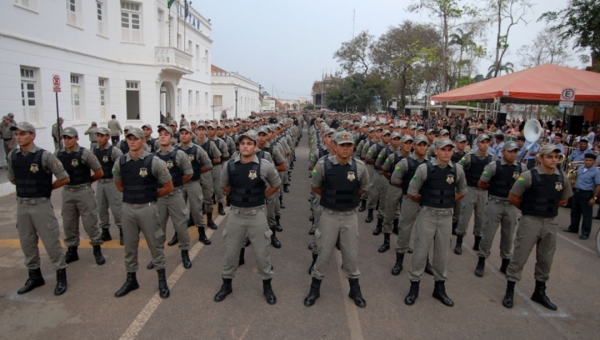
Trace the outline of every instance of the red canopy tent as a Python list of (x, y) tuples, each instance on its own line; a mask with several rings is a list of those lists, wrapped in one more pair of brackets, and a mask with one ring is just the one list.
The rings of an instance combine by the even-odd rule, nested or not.
[(493, 102), (498, 98), (501, 103), (520, 103), (554, 105), (558, 105), (562, 90), (566, 88), (572, 88), (576, 90), (575, 105), (600, 105), (600, 73), (581, 70), (550, 64), (545, 64), (540, 66), (532, 68), (473, 84), (436, 95), (430, 99), (437, 102), (455, 102), (460, 101)]

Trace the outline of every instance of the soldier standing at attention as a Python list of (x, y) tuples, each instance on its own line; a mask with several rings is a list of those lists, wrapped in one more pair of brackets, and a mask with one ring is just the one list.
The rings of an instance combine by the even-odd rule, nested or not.
[[(458, 134), (455, 138), (455, 149), (450, 161), (454, 163), (458, 163), (466, 154), (465, 150), (467, 143), (467, 137), (463, 134)], [(462, 208), (462, 202), (456, 202), (454, 209), (453, 217), (452, 222), (452, 235), (456, 235), (456, 230), (458, 222), (459, 221)]]
[(205, 151), (211, 160), (213, 169), (212, 170), (201, 175), (201, 184), (203, 191), (203, 210), (207, 218), (207, 222), (206, 223), (209, 228), (216, 230), (217, 226), (212, 219), (214, 186), (213, 177), (214, 176), (213, 172), (215, 165), (221, 165), (221, 153), (217, 146), (211, 141), (207, 139), (206, 128), (204, 124), (198, 124), (196, 131), (198, 140), (197, 144)]
[(79, 219), (81, 218), (84, 228), (90, 239), (90, 243), (93, 247), (93, 253), (98, 266), (106, 263), (101, 251), (102, 240), (101, 233), (98, 223), (98, 213), (96, 199), (89, 199), (95, 196), (90, 184), (103, 176), (102, 166), (92, 152), (78, 145), (78, 131), (72, 127), (67, 127), (62, 132), (65, 147), (54, 153), (62, 163), (70, 178), (70, 182), (64, 187), (62, 194), (62, 214), (65, 237), (64, 242), (68, 249), (65, 256), (66, 264), (79, 260), (77, 249), (80, 243), (79, 230)]
[[(174, 136), (172, 131), (168, 126), (162, 125), (158, 126), (160, 150), (156, 151), (154, 155), (165, 162), (171, 176), (173, 185), (173, 190), (167, 195), (158, 198), (157, 204), (159, 224), (164, 234), (166, 234), (166, 225), (170, 216), (175, 231), (181, 252), (182, 261), (184, 268), (188, 269), (192, 267), (192, 263), (189, 257), (189, 249), (190, 239), (187, 228), (189, 213), (182, 192), (182, 187), (193, 177), (193, 171), (191, 163), (187, 154), (179, 149), (172, 146)], [(147, 269), (153, 269), (155, 265), (151, 262), (147, 265)], [(157, 187), (161, 188), (160, 183)]]
[(63, 143), (61, 139), (61, 135), (62, 131), (63, 130), (62, 125), (64, 121), (62, 117), (59, 117), (58, 121), (58, 125), (56, 122), (52, 126), (52, 130), (51, 132), (54, 143), (55, 151), (56, 151), (63, 147)]
[(439, 300), (446, 306), (454, 306), (453, 302), (445, 293), (446, 268), (448, 253), (451, 243), (451, 223), (454, 204), (465, 196), (467, 192), (467, 184), (462, 167), (458, 166), (450, 161), (454, 145), (450, 139), (446, 138), (437, 141), (435, 150), (436, 158), (425, 164), (420, 165), (410, 183), (407, 195), (409, 199), (420, 203), (421, 207), (417, 218), (414, 251), (409, 276), (411, 283), (410, 290), (404, 301), (408, 305), (413, 305), (418, 296), (419, 286), (426, 264), (427, 256), (433, 242), (433, 257), (432, 266), (435, 283), (433, 297)]
[(152, 131), (153, 133), (152, 126), (149, 124), (144, 124), (142, 127), (144, 134), (145, 141), (148, 148), (149, 152), (153, 153), (160, 149), (160, 147), (158, 139), (152, 137)]
[(463, 203), (459, 221), (457, 225), (456, 232), (457, 236), (454, 251), (455, 255), (461, 255), (463, 238), (468, 228), (471, 217), (475, 212), (473, 231), (475, 238), (473, 250), (479, 251), (479, 246), (482, 236), (483, 225), (485, 217), (485, 209), (488, 199), (488, 192), (477, 187), (485, 166), (496, 159), (495, 155), (488, 151), (490, 140), (489, 134), (480, 134), (476, 140), (478, 150), (465, 155), (458, 164), (462, 165), (467, 179), (468, 191)]
[(366, 307), (366, 303), (362, 296), (359, 283), (360, 273), (356, 265), (359, 238), (358, 233), (358, 225), (356, 209), (359, 205), (360, 196), (368, 189), (369, 179), (366, 165), (352, 156), (354, 143), (351, 133), (345, 132), (335, 133), (334, 144), (335, 154), (321, 158), (313, 170), (311, 188), (317, 195), (321, 196), (320, 204), (323, 208), (315, 234), (316, 244), (318, 256), (312, 272), (312, 281), (309, 294), (304, 301), (305, 306), (311, 307), (320, 296), (320, 286), (329, 265), (329, 261), (339, 236), (339, 240), (343, 262), (342, 269), (349, 280), (350, 288), (349, 296), (357, 306), (362, 308)]
[(520, 281), (523, 268), (527, 261), (532, 250), (536, 247), (535, 281), (536, 279), (535, 289), (531, 299), (549, 309), (556, 310), (557, 306), (553, 304), (546, 294), (546, 281), (548, 280), (556, 247), (558, 224), (557, 218), (559, 206), (565, 205), (573, 193), (567, 177), (557, 167), (561, 150), (551, 144), (540, 147), (538, 157), (541, 164), (528, 171), (523, 172), (512, 188), (509, 195), (509, 202), (522, 211), (516, 234), (514, 254), (509, 263), (506, 274), (507, 282), (507, 288), (502, 304), (507, 308), (513, 308), (514, 290), (516, 282)]
[[(169, 194), (173, 189), (173, 183), (166, 163), (154, 155), (144, 150), (145, 141), (143, 131), (138, 128), (131, 128), (125, 137), (130, 149), (128, 153), (120, 157), (113, 167), (113, 176), (117, 189), (123, 193), (122, 221), (125, 246), (125, 265), (127, 273), (127, 279), (123, 286), (115, 293), (115, 297), (121, 297), (126, 295), (131, 291), (138, 289), (139, 285), (136, 278), (136, 273), (139, 268), (138, 257), (139, 238), (140, 231), (143, 233), (152, 256), (152, 262), (158, 274), (159, 294), (161, 298), (168, 298), (170, 294), (165, 275), (166, 260), (163, 249), (164, 249), (165, 235), (159, 223), (159, 216), (156, 202), (158, 198)], [(162, 188), (158, 189), (158, 184), (162, 184)]]
[[(214, 124), (207, 124), (206, 129), (208, 133), (208, 140), (214, 143), (217, 147), (221, 153), (220, 158), (220, 163), (217, 164), (213, 163), (213, 168), (211, 171), (213, 179), (213, 185), (214, 193), (216, 200), (218, 204), (218, 211), (219, 215), (226, 215), (223, 206), (224, 202), (224, 198), (223, 191), (220, 185), (220, 177), (223, 169), (222, 163), (227, 161), (230, 156), (226, 143), (220, 138), (216, 134), (216, 128)], [(211, 210), (205, 212), (211, 215), (211, 221), (212, 219), (212, 204), (211, 206)]]
[(6, 159), (8, 159), (8, 155), (13, 148), (14, 144), (14, 133), (11, 129), (13, 125), (10, 123), (10, 119), (6, 116), (4, 116), (2, 120), (2, 124), (0, 128), (0, 133), (2, 137), (3, 141), (3, 143)]
[(499, 224), (501, 224), (501, 230), (500, 253), (502, 260), (500, 271), (506, 274), (506, 270), (512, 255), (514, 232), (518, 215), (518, 210), (508, 200), (509, 193), (515, 182), (519, 177), (521, 173), (527, 170), (525, 165), (520, 163), (516, 160), (518, 149), (516, 142), (510, 141), (503, 144), (501, 152), (503, 157), (501, 159), (486, 165), (478, 184), (479, 188), (489, 191), (489, 200), (485, 210), (486, 221), (483, 228), (482, 239), (478, 253), (479, 259), (475, 271), (475, 275), (479, 277), (483, 276), (486, 258), (490, 256), (490, 250)]
[(225, 251), (222, 269), (222, 275), (223, 283), (219, 291), (214, 297), (214, 301), (219, 302), (224, 300), (232, 291), (232, 281), (239, 266), (239, 254), (245, 243), (247, 234), (252, 244), (259, 275), (263, 281), (263, 292), (268, 304), (276, 304), (276, 298), (271, 286), (271, 280), (274, 275), (269, 255), (271, 231), (267, 224), (265, 200), (279, 190), (281, 181), (273, 165), (267, 161), (261, 160), (256, 156), (257, 140), (256, 132), (247, 132), (240, 136), (239, 143), (239, 154), (230, 160), (223, 169), (220, 179), (223, 190), (230, 196), (231, 208), (223, 234), (223, 240)]
[(89, 135), (90, 145), (90, 150), (93, 150), (98, 144), (96, 134), (98, 128), (96, 122), (92, 122), (90, 126), (84, 133), (85, 135)]
[(98, 181), (96, 188), (96, 197), (98, 209), (99, 221), (99, 225), (102, 231), (101, 237), (103, 241), (113, 240), (110, 234), (109, 206), (112, 212), (115, 225), (119, 228), (119, 234), (120, 244), (123, 245), (123, 236), (121, 220), (122, 200), (122, 193), (118, 191), (114, 183), (112, 169), (114, 164), (123, 154), (120, 149), (107, 143), (110, 138), (110, 133), (107, 128), (101, 127), (96, 130), (96, 137), (99, 145), (92, 150), (94, 154), (101, 164), (103, 172), (103, 176)]
[[(34, 143), (36, 132), (35, 128), (29, 122), (22, 122), (10, 128), (14, 131), (17, 144), (21, 147), (10, 152), (8, 159), (8, 180), (16, 186), (17, 212), (17, 226), (21, 248), (25, 256), (25, 265), (28, 269), (29, 277), (24, 286), (18, 290), (18, 294), (26, 293), (45, 284), (40, 267), (41, 263), (39, 254), (38, 241), (41, 238), (48, 256), (56, 271), (57, 282), (54, 294), (59, 296), (67, 290), (66, 265), (64, 254), (59, 240), (60, 236), (59, 226), (50, 199), (52, 190), (57, 189), (69, 182), (69, 177), (62, 164), (53, 154), (38, 147)], [(53, 173), (57, 179), (53, 184), (52, 179)]]

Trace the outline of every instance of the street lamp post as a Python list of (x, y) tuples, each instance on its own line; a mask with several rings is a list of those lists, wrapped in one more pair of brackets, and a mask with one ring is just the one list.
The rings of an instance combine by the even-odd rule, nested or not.
[(237, 120), (238, 116), (238, 86), (234, 86), (235, 94), (235, 117)]

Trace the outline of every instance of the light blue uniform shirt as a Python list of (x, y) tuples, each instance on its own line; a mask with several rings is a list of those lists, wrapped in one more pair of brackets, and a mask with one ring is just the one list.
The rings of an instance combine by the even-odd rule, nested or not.
[(587, 150), (583, 151), (582, 151), (579, 149), (574, 149), (571, 153), (569, 157), (570, 160), (573, 161), (577, 162), (578, 161), (584, 161), (585, 155), (585, 154), (589, 153), (593, 153), (592, 152), (589, 148)]
[(553, 144), (554, 146), (555, 147), (561, 150), (560, 153), (560, 154), (564, 155), (565, 153), (564, 145), (561, 143), (557, 144)]
[(591, 168), (584, 172), (585, 166), (586, 165), (582, 165), (578, 170), (577, 180), (575, 184), (575, 189), (584, 190), (595, 190), (596, 186), (600, 184), (600, 171), (597, 167), (593, 166)]
[[(537, 140), (533, 145), (528, 151), (527, 156), (526, 154), (526, 159), (535, 159), (536, 155), (530, 155), (531, 152), (538, 152), (540, 147), (539, 141), (538, 143)], [(527, 148), (531, 143), (528, 141), (526, 141), (524, 145), (524, 149), (528, 149)]]

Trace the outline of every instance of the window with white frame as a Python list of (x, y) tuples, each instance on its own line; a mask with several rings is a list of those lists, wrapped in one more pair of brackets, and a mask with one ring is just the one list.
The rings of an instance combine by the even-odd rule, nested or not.
[(189, 90), (188, 93), (188, 114), (191, 114), (192, 112), (193, 95), (193, 91), (191, 90)]
[(81, 0), (66, 0), (67, 18), (67, 23), (70, 25), (81, 27)]
[(195, 114), (198, 115), (200, 114), (200, 92), (198, 91), (196, 91), (196, 97), (195, 110)]
[(139, 4), (130, 2), (121, 2), (121, 21), (122, 41), (125, 42), (138, 43), (142, 43), (142, 20), (141, 7)]
[(100, 105), (100, 116), (101, 120), (107, 121), (108, 119), (108, 79), (104, 78), (99, 78), (98, 87), (99, 85)]
[(126, 102), (127, 120), (140, 120), (140, 86), (139, 82), (135, 81), (126, 81)]
[(71, 74), (70, 78), (71, 84), (71, 106), (73, 114), (73, 121), (82, 121), (83, 119), (81, 106), (83, 99), (83, 90), (82, 92), (83, 76), (81, 75)]
[(196, 45), (196, 52), (195, 56), (196, 62), (196, 69), (198, 70), (200, 69), (201, 61), (200, 53), (200, 49), (199, 45)]
[(205, 92), (205, 96), (204, 100), (205, 106), (205, 112), (208, 113), (209, 109), (209, 103), (208, 96), (208, 92)]
[(177, 91), (177, 107), (180, 107), (181, 105), (181, 89), (178, 88)]
[(22, 7), (28, 9), (32, 11), (37, 11), (37, 0), (14, 0), (14, 4), (17, 6)]
[(205, 50), (204, 62), (205, 72), (206, 73), (208, 74), (209, 72), (209, 57), (208, 50)]
[(21, 90), (23, 113), (25, 120), (33, 124), (39, 123), (38, 109), (37, 92), (37, 86), (35, 70), (34, 68), (21, 67), (20, 71), (21, 75)]
[(106, 17), (107, 13), (106, 7), (105, 0), (97, 0), (96, 3), (96, 12), (98, 24), (97, 34), (105, 36), (107, 35), (107, 24), (106, 26), (107, 21)]

